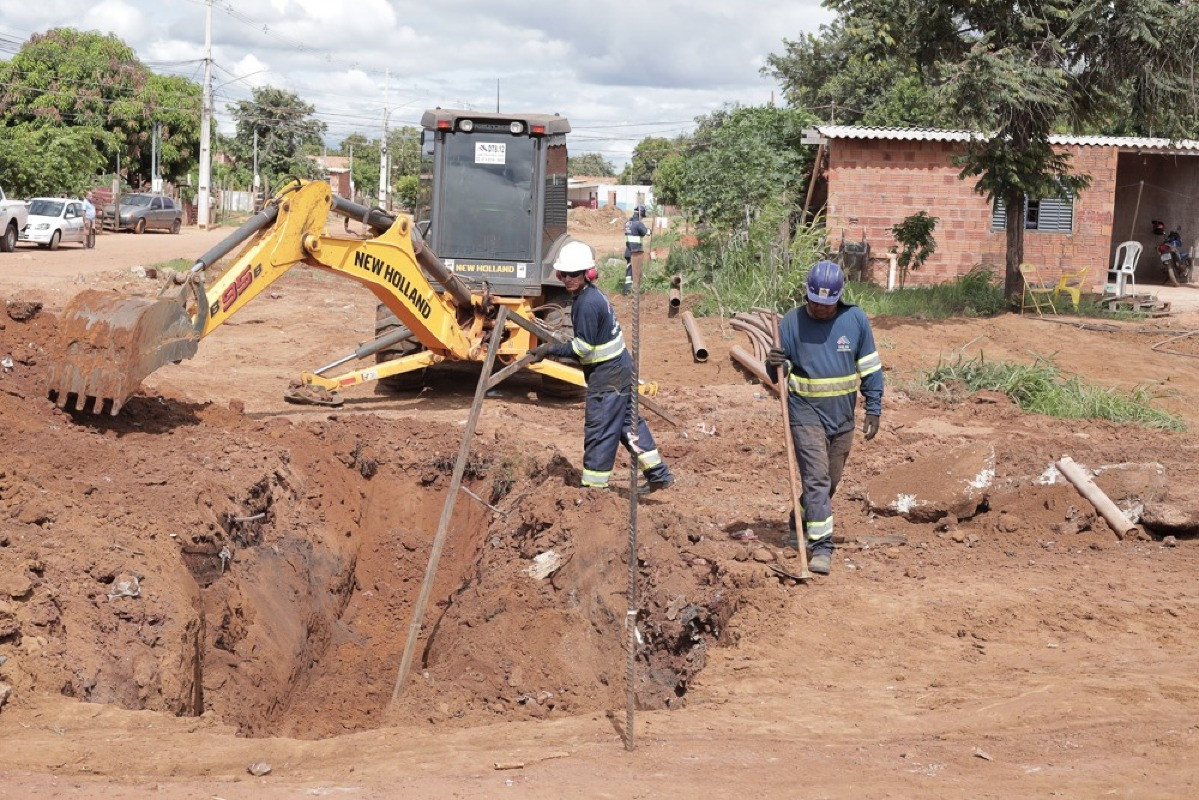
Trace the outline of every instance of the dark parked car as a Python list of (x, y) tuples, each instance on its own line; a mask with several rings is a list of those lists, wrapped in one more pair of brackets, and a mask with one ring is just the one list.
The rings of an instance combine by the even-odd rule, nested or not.
[(105, 206), (102, 212), (102, 224), (106, 229), (119, 230), (130, 230), (139, 235), (148, 229), (168, 230), (172, 233), (178, 233), (182, 225), (183, 211), (171, 198), (163, 195), (144, 193), (121, 195), (119, 209), (112, 204)]

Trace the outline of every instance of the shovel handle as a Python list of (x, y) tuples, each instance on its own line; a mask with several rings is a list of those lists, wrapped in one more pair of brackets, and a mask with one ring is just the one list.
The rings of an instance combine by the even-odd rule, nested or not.
[[(779, 394), (783, 425), (783, 435), (787, 457), (792, 505), (796, 527), (797, 547), (800, 559), (800, 579), (810, 578), (806, 548), (806, 537), (803, 530), (802, 508), (800, 500), (799, 480), (794, 441), (792, 436), (789, 415), (789, 392), (786, 388), (786, 375), (781, 375), (780, 380), (781, 384)], [(771, 315), (771, 327), (774, 346), (782, 349), (777, 316)]]

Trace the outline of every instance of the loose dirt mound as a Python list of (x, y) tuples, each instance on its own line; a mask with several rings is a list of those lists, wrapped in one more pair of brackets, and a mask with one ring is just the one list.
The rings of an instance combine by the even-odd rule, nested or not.
[[(789, 501), (776, 399), (729, 363), (727, 349), (745, 339), (716, 319), (700, 320), (711, 359), (692, 365), (682, 327), (657, 297), (642, 307), (643, 375), (659, 382), (680, 428), (649, 420), (680, 483), (640, 505), (637, 704), (672, 713), (639, 715), (644, 747), (629, 757), (601, 712), (624, 708), (628, 507), (622, 480), (611, 494), (579, 490), (581, 405), (537, 402), (526, 384), (503, 384), (486, 403), (466, 483), (455, 514), (408, 686), (394, 708), (388, 703), (473, 386), (470, 381), (411, 398), (352, 395), (338, 411), (289, 407), (280, 398), (288, 376), (367, 336), (375, 300), (298, 275), (207, 341), (196, 359), (160, 372), (117, 418), (64, 413), (45, 400), (43, 380), (55, 328), (51, 307), (22, 321), (0, 316), (0, 356), (13, 362), (0, 376), (0, 657), (0, 680), (15, 690), (0, 712), (0, 748), (6, 755), (4, 785), (46, 795), (55, 770), (71, 774), (76, 798), (116, 788), (89, 779), (163, 782), (164, 796), (283, 796), (262, 783), (234, 785), (264, 752), (285, 779), (316, 793), (355, 776), (378, 796), (510, 793), (504, 777), (529, 797), (650, 793), (794, 795), (796, 768), (816, 795), (960, 797), (962, 785), (995, 787), (991, 797), (1074, 789), (1082, 797), (1145, 780), (1155, 796), (1185, 796), (1196, 754), (1195, 541), (1118, 540), (1071, 487), (1041, 483), (1049, 463), (1066, 453), (1090, 467), (1131, 461), (1161, 464), (1167, 499), (1193, 503), (1194, 437), (1093, 421), (1065, 422), (1022, 413), (1001, 395), (928, 395), (912, 378), (937, 360), (985, 347), (988, 358), (1055, 352), (1072, 370), (1123, 387), (1159, 380), (1161, 404), (1190, 416), (1198, 380), (1191, 359), (1151, 352), (1154, 336), (1084, 332), (1009, 317), (931, 324), (879, 319), (876, 329), (889, 383), (882, 429), (874, 443), (857, 443), (835, 505), (840, 542), (832, 578), (797, 587), (770, 566), (795, 567), (783, 542)], [(995, 450), (995, 481), (974, 508), (921, 523), (869, 509), (868, 488), (877, 477), (921, 467), (916, 484), (934, 484), (943, 454), (980, 442)], [(496, 779), (492, 766), (517, 752), (528, 770)], [(1107, 370), (1117, 349), (1137, 370)]]
[(568, 226), (572, 232), (593, 232), (614, 231), (623, 233), (623, 227), (628, 218), (628, 214), (614, 206), (606, 206), (596, 209), (578, 207), (568, 210)]

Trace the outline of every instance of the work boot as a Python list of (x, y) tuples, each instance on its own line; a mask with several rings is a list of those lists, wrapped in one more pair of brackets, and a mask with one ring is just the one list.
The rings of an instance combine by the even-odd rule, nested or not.
[(647, 478), (646, 482), (639, 484), (638, 489), (639, 494), (644, 495), (669, 488), (675, 483), (676, 479), (674, 475), (667, 470), (665, 473), (654, 478)]
[(813, 573), (823, 575), (828, 575), (831, 570), (831, 554), (825, 553), (819, 553), (812, 556), (808, 562), (808, 568)]

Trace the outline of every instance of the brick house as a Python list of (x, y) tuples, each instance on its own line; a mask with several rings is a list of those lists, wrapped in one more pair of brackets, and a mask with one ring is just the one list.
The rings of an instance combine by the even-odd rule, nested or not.
[[(907, 216), (923, 210), (939, 219), (934, 235), (938, 249), (919, 271), (908, 273), (907, 285), (943, 282), (966, 272), (979, 263), (992, 265), (999, 275), (1003, 272), (1006, 232), (1002, 204), (993, 205), (974, 191), (974, 179), (961, 180), (955, 160), (974, 133), (968, 131), (822, 126), (816, 129), (828, 152), (826, 222), (831, 242), (867, 240), (876, 260), (896, 245), (889, 228)], [(1132, 238), (1145, 246), (1137, 271), (1137, 282), (1162, 283), (1154, 249), (1160, 239), (1152, 234), (1151, 220), (1160, 219), (1170, 228), (1180, 227), (1186, 244), (1199, 239), (1199, 141), (1152, 138), (1059, 135), (1052, 138), (1053, 144), (1071, 155), (1071, 169), (1091, 175), (1091, 187), (1073, 197), (1043, 198), (1026, 204), (1025, 260), (1048, 273), (1070, 272), (1089, 265), (1092, 287), (1102, 287), (1118, 243)], [(875, 280), (886, 282), (886, 267), (880, 276), (876, 261)]]

